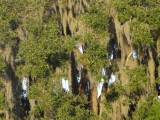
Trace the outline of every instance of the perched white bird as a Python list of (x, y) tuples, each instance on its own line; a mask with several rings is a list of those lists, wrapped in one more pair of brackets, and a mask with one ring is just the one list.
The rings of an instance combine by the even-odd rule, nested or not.
[(80, 83), (80, 81), (81, 77), (79, 76), (77, 76), (77, 82)]
[(116, 76), (112, 73), (108, 83), (108, 87), (109, 86), (116, 81)]
[(63, 77), (62, 80), (62, 88), (67, 92), (69, 92), (69, 81), (64, 79)]
[(23, 77), (22, 82), (22, 88), (23, 90), (27, 90), (27, 82), (28, 82), (26, 77)]
[(25, 77), (23, 77), (22, 82), (22, 88), (23, 92), (22, 93), (22, 97), (26, 98), (27, 96), (27, 91), (28, 93), (27, 87), (28, 79)]
[(160, 94), (158, 97), (159, 101), (160, 99)]
[(98, 84), (97, 89), (97, 98), (99, 98), (102, 92), (103, 82), (104, 84), (104, 78), (101, 78), (101, 82)]
[(103, 66), (102, 71), (102, 75), (106, 75), (106, 70)]
[(83, 55), (83, 50), (82, 45), (77, 42), (75, 44), (77, 45), (75, 45), (79, 50)]
[(134, 48), (132, 54), (133, 59), (137, 59), (138, 57), (137, 52)]
[(113, 60), (114, 55), (113, 54), (113, 50), (110, 55), (110, 59)]

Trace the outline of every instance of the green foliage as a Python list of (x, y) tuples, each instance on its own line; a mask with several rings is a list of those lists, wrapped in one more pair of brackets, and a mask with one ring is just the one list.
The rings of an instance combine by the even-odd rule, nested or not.
[[(53, 119), (64, 120), (68, 119), (69, 120), (87, 120), (98, 119), (97, 116), (92, 113), (88, 110), (88, 101), (81, 96), (75, 96), (69, 93), (62, 91), (60, 78), (64, 77), (68, 77), (66, 72), (62, 73), (54, 74), (56, 68), (62, 68), (66, 69), (67, 64), (70, 62), (70, 53), (75, 47), (75, 41), (85, 43), (85, 49), (84, 53), (79, 60), (87, 70), (92, 72), (96, 79), (99, 80), (103, 77), (104, 79), (108, 79), (107, 77), (101, 75), (101, 68), (108, 65), (111, 71), (116, 72), (118, 71), (118, 65), (113, 61), (111, 61), (112, 65), (110, 67), (107, 63), (106, 46), (107, 41), (106, 38), (109, 27), (109, 21), (115, 18), (109, 18), (108, 11), (112, 12), (112, 9), (107, 10), (105, 2), (100, 0), (90, 1), (89, 8), (86, 13), (80, 16), (82, 21), (87, 27), (86, 33), (82, 35), (68, 36), (62, 36), (60, 26), (62, 21), (59, 20), (60, 16), (56, 15), (52, 10), (54, 5), (50, 0), (37, 0), (39, 1), (27, 0), (23, 1), (17, 0), (0, 0), (0, 46), (3, 47), (7, 44), (18, 48), (18, 53), (17, 58), (21, 58), (16, 67), (16, 73), (20, 78), (22, 75), (31, 76), (33, 80), (29, 89), (29, 99), (36, 99), (36, 104), (34, 109), (32, 112), (36, 117), (36, 119), (44, 119), (48, 120)], [(149, 46), (154, 45), (154, 40), (158, 34), (157, 34), (160, 27), (160, 4), (159, 0), (114, 0), (114, 6), (116, 10), (118, 18), (122, 24), (130, 19), (132, 24), (131, 31), (133, 35), (133, 43), (139, 47), (142, 46)], [(144, 66), (139, 66), (129, 71), (129, 92), (131, 93), (124, 102), (125, 105), (133, 104), (137, 102), (134, 95), (142, 94), (146, 86), (147, 78)], [(140, 104), (134, 114), (134, 119), (160, 119), (159, 110), (160, 106), (158, 100), (148, 100), (147, 102)], [(101, 101), (106, 105), (106, 110), (103, 114), (103, 119), (111, 119), (107, 116), (112, 112), (112, 107), (111, 102), (120, 99), (120, 95), (125, 95), (125, 90), (119, 83), (111, 86), (111, 92), (106, 95), (106, 101)], [(5, 94), (0, 91), (0, 109), (6, 109), (5, 100)], [(57, 0), (58, 4), (69, 12), (68, 0)], [(2, 56), (0, 56), (0, 73), (5, 72), (6, 68), (5, 62)], [(26, 30), (27, 34), (25, 40), (21, 39), (21, 34)], [(4, 85), (0, 83), (0, 87), (4, 89)], [(44, 112), (44, 118), (40, 115)], [(15, 93), (16, 98), (20, 97)], [(76, 3), (78, 1), (72, 1)], [(157, 83), (159, 81), (157, 77)], [(111, 38), (113, 34), (109, 37)]]
[(125, 91), (124, 87), (120, 84), (114, 84), (110, 86), (111, 92), (106, 95), (106, 99), (111, 102), (119, 99), (120, 95), (124, 95)]
[(56, 22), (56, 18), (51, 17), (51, 18), (40, 26), (30, 26), (32, 27), (27, 29), (29, 29), (31, 33), (30, 33), (32, 37), (30, 39), (29, 37), (27, 41), (21, 43), (20, 45), (20, 49), (19, 56), (21, 56), (23, 60), (26, 63), (24, 67), (20, 66), (18, 66), (23, 68), (21, 69), (16, 68), (18, 69), (16, 70), (23, 70), (23, 73), (26, 73), (27, 75), (31, 74), (33, 76), (31, 77), (45, 76), (49, 71), (49, 65), (51, 65), (55, 67), (64, 65), (64, 64), (68, 59), (68, 52), (71, 48), (70, 49), (69, 44), (72, 42), (64, 41), (66, 40), (62, 37), (59, 37), (58, 32), (59, 29)]
[[(61, 86), (58, 86), (60, 82), (58, 82), (51, 80), (38, 80), (39, 82), (35, 83), (37, 84), (32, 85), (29, 93), (29, 98), (34, 98), (37, 100), (37, 104), (32, 112), (33, 113), (34, 113), (38, 120), (42, 118), (41, 113), (41, 112), (45, 112), (46, 113), (44, 118), (47, 119), (51, 119), (66, 120), (66, 119), (70, 120), (74, 119), (85, 120), (91, 119), (92, 114), (84, 107), (88, 104), (88, 103), (86, 99), (85, 99), (80, 96), (73, 96), (72, 94), (61, 91)], [(51, 113), (53, 114), (50, 114)]]
[(105, 65), (105, 61), (107, 58), (106, 54), (106, 50), (104, 46), (101, 45), (95, 41), (93, 41), (90, 43), (89, 44), (86, 50), (85, 51), (84, 55), (82, 55), (81, 60), (84, 65), (86, 65), (87, 68), (92, 72), (97, 74), (99, 71), (101, 67)]
[(111, 114), (113, 109), (111, 103), (107, 100), (101, 101), (102, 104), (104, 104), (106, 109), (104, 109), (100, 117), (96, 118), (95, 116), (94, 119), (95, 120), (111, 120), (112, 118), (110, 116), (110, 112)]
[(112, 90), (112, 92), (107, 94), (107, 98), (106, 96), (107, 100), (112, 101), (114, 101), (118, 99), (119, 97), (118, 91), (114, 90)]
[(132, 24), (131, 29), (133, 36), (133, 44), (135, 44), (139, 47), (144, 46), (151, 46), (155, 43), (154, 42), (153, 40), (155, 35), (154, 34), (158, 32), (158, 30), (160, 27), (160, 20), (159, 22), (160, 17), (159, 12), (160, 14), (159, 6), (160, 8), (160, 1), (158, 0), (154, 0), (154, 2), (153, 2), (150, 0), (144, 0), (146, 1), (138, 0), (115, 0), (114, 3), (114, 7), (116, 8), (117, 12), (118, 19), (119, 19), (121, 23), (123, 23), (127, 21), (132, 20)]
[(153, 8), (149, 10), (148, 13), (147, 17), (144, 17), (147, 19), (145, 20), (147, 24), (148, 23), (150, 25), (150, 29), (153, 30), (158, 30), (160, 27), (160, 19), (159, 21), (160, 17), (160, 13), (159, 15), (160, 11), (160, 8), (159, 10), (160, 6), (160, 1), (157, 0), (152, 7)]
[(102, 33), (106, 34), (105, 32), (107, 31), (108, 23), (109, 17), (108, 17), (104, 3), (103, 4), (99, 2), (94, 2), (93, 4), (92, 2), (89, 8), (88, 13), (82, 16), (82, 20), (84, 20), (87, 25), (92, 28), (95, 33), (102, 34)]
[[(30, 16), (32, 16), (38, 13), (39, 12), (40, 14), (41, 9), (43, 5), (44, 4), (37, 2), (39, 1), (34, 1), (32, 2), (27, 0), (25, 1), (11, 0), (7, 1), (5, 0), (1, 0), (0, 3), (0, 12), (1, 10), (0, 17), (0, 28), (1, 26), (0, 33), (0, 43), (3, 44), (11, 44), (11, 46), (14, 42), (14, 39), (19, 37), (17, 33), (17, 29), (18, 29), (23, 26), (21, 25), (25, 26), (25, 23), (28, 18), (31, 22), (32, 21)], [(35, 17), (34, 19), (36, 19)]]
[(128, 3), (129, 3), (129, 0), (115, 0), (114, 5), (118, 13), (119, 14), (117, 14), (120, 21), (120, 22), (124, 22), (130, 19), (131, 19), (132, 15), (132, 11), (131, 8)]
[(37, 84), (35, 83), (31, 86), (30, 87), (29, 98), (31, 99), (35, 99), (39, 97), (41, 91), (39, 89)]
[(144, 89), (147, 82), (147, 77), (145, 71), (145, 66), (139, 66), (133, 69), (128, 72), (129, 80), (129, 88), (131, 93), (135, 93), (136, 95), (136, 93), (141, 91), (141, 93), (143, 89)]
[(159, 76), (156, 80), (156, 83), (160, 84), (160, 78)]
[(106, 100), (101, 102), (104, 102), (106, 108), (108, 112), (108, 113), (112, 112), (113, 108), (110, 102)]
[(2, 56), (0, 54), (0, 73), (7, 71), (6, 70), (6, 65), (4, 60)]
[(143, 22), (148, 24), (151, 30), (156, 30), (160, 27), (159, 23), (160, 23), (159, 19), (160, 19), (159, 11), (160, 12), (159, 8), (160, 6), (160, 1), (158, 0), (154, 0), (154, 2), (150, 0), (147, 0), (142, 2), (141, 0), (137, 0), (137, 2), (133, 1), (135, 2), (131, 1), (133, 2), (129, 4), (132, 5), (129, 7), (132, 7), (134, 11), (132, 12), (134, 12), (134, 16), (137, 20), (138, 18), (138, 21)]
[(150, 27), (150, 29), (154, 30), (159, 28), (160, 27), (159, 25), (160, 21), (159, 20), (160, 16), (159, 14), (160, 10), (159, 9), (160, 5), (160, 1), (158, 0), (154, 0), (154, 2), (150, 0), (144, 0), (146, 1), (138, 0), (115, 0), (114, 3), (114, 5), (118, 13), (119, 14), (117, 14), (120, 21), (121, 22), (126, 22), (126, 21), (134, 18), (141, 22), (147, 23)]
[(133, 115), (133, 119), (144, 120), (156, 120), (160, 119), (160, 112), (159, 110), (160, 106), (160, 102), (159, 100), (155, 100), (151, 99), (153, 100), (149, 100), (145, 102), (140, 104), (140, 105), (134, 113)]
[(133, 33), (134, 34), (133, 43), (140, 47), (141, 45), (144, 46), (148, 46), (153, 45), (153, 39), (150, 32), (149, 27), (147, 24), (137, 21), (133, 22), (131, 30)]
[(3, 79), (1, 79), (0, 82), (0, 91), (6, 90), (5, 89), (5, 85)]
[(0, 93), (0, 110), (4, 110), (6, 108), (5, 101), (5, 94), (1, 92)]
[(58, 108), (59, 106), (56, 116), (56, 118), (60, 120), (67, 120), (65, 119), (72, 120), (77, 119), (82, 120), (86, 120), (90, 119), (90, 115), (89, 110), (85, 110), (85, 103), (86, 105), (85, 101), (87, 100), (83, 100), (80, 96), (77, 96), (73, 97), (69, 95), (66, 95), (61, 98), (58, 99), (62, 101), (59, 101), (61, 102), (57, 101), (59, 105)]
[(111, 65), (110, 63), (108, 68), (110, 68), (108, 69), (114, 72), (117, 72), (119, 69), (117, 64), (116, 61), (110, 61)]
[(135, 100), (131, 98), (128, 97), (122, 102), (123, 106), (129, 106), (131, 104), (135, 103)]

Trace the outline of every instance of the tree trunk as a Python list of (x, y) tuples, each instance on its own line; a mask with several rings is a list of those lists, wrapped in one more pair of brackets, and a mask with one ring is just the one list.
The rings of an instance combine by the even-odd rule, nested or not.
[(155, 62), (154, 62), (151, 49), (149, 49), (149, 55), (150, 59), (148, 61), (148, 66), (150, 81), (151, 89), (154, 90), (155, 88)]
[(91, 101), (90, 105), (91, 111), (96, 114), (98, 114), (98, 105), (97, 92), (97, 88), (95, 83), (91, 82), (90, 85), (90, 103)]

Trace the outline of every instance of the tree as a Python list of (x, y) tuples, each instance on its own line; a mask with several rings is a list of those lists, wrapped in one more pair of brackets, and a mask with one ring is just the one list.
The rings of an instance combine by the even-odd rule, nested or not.
[[(67, 93), (61, 90), (60, 82), (58, 81), (48, 80), (42, 79), (44, 80), (39, 80), (35, 83), (30, 88), (29, 98), (33, 98), (36, 99), (37, 102), (35, 107), (33, 111), (31, 111), (31, 115), (33, 113), (36, 117), (38, 119), (44, 118), (45, 119), (55, 119), (62, 120), (71, 119), (71, 120), (76, 118), (77, 119), (81, 120), (86, 119), (86, 120), (91, 119), (92, 115), (92, 114), (86, 107), (88, 103), (86, 99), (85, 99), (80, 96), (75, 96), (70, 93)], [(45, 115), (42, 115), (43, 114)]]
[(140, 104), (136, 110), (133, 114), (133, 119), (146, 120), (151, 120), (160, 119), (160, 112), (159, 110), (160, 104), (159, 100), (155, 99), (151, 98), (153, 99), (149, 98), (151, 99), (147, 99), (147, 101)]
[(129, 74), (129, 87), (130, 85), (129, 89), (131, 90), (129, 90), (130, 92), (135, 94), (140, 92), (141, 94), (142, 92), (146, 87), (147, 83), (147, 77), (145, 71), (145, 66), (139, 66), (135, 68), (130, 71), (129, 70), (128, 76)]

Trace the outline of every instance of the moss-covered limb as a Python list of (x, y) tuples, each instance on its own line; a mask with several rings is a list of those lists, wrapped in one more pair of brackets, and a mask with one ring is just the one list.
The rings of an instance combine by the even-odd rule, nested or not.
[(153, 89), (154, 91), (155, 87), (155, 68), (156, 70), (155, 62), (153, 58), (153, 54), (150, 48), (149, 51), (148, 50), (150, 59), (148, 61), (148, 67), (150, 79), (151, 89)]

